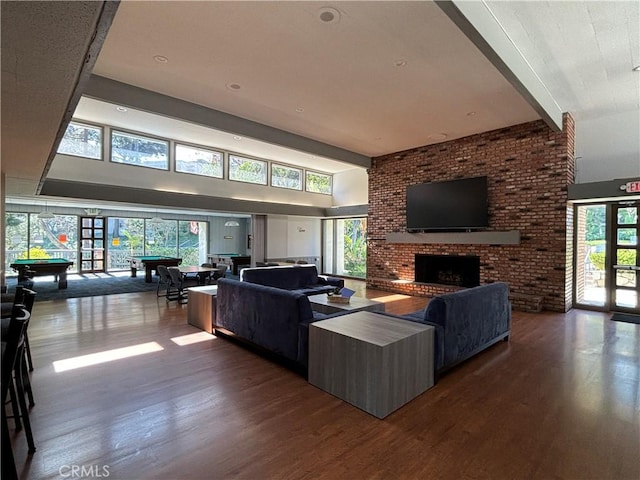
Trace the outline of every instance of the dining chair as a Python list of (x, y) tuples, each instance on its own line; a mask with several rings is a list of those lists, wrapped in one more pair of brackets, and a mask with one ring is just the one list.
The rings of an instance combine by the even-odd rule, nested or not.
[[(171, 279), (169, 273), (165, 265), (158, 265), (156, 270), (159, 276), (157, 287), (157, 297), (166, 297), (170, 294), (169, 287), (170, 289)], [(162, 294), (160, 292), (163, 286), (166, 293)]]
[(170, 276), (171, 282), (170, 288), (176, 293), (168, 296), (167, 294), (167, 301), (177, 300), (181, 304), (187, 303), (187, 296), (185, 292), (186, 287), (184, 278), (178, 267), (167, 267)]
[(215, 284), (216, 284), (218, 279), (221, 278), (225, 277), (228, 267), (227, 265), (219, 265), (213, 273), (210, 278), (210, 283)]

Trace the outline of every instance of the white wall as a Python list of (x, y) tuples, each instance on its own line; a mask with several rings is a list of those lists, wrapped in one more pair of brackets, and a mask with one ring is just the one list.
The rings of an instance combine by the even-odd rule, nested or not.
[(333, 175), (333, 206), (342, 206), (363, 205), (368, 204), (368, 174), (366, 170), (362, 168), (353, 169), (338, 173)]
[(267, 245), (265, 259), (272, 259), (304, 257), (315, 257), (320, 258), (321, 254), (321, 220), (318, 218), (291, 216), (268, 215), (266, 225), (266, 241)]
[[(576, 183), (584, 183), (606, 181), (623, 178), (634, 178), (640, 176), (640, 119), (637, 110), (598, 118), (576, 121), (576, 157), (581, 157), (576, 160)], [(618, 152), (615, 156), (610, 152)]]

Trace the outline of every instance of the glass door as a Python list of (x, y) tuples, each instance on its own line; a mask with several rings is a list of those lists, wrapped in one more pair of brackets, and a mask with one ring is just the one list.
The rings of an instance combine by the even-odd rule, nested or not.
[(80, 273), (93, 273), (104, 272), (104, 247), (105, 229), (104, 218), (100, 217), (81, 217), (81, 250)]
[(612, 287), (610, 291), (610, 310), (640, 314), (640, 266), (639, 259), (640, 247), (638, 243), (638, 232), (640, 228), (638, 221), (639, 201), (613, 204), (612, 219), (612, 261), (609, 275), (612, 280)]
[(607, 234), (609, 229), (607, 219), (607, 204), (600, 204), (577, 205), (575, 210), (576, 228), (576, 240), (575, 244), (576, 262), (574, 271), (575, 277), (575, 304), (580, 307), (606, 310), (608, 299), (608, 290), (609, 276), (607, 266)]

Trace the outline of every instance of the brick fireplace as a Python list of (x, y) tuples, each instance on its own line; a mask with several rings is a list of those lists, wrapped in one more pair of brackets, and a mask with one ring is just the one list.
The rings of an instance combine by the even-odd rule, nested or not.
[[(528, 300), (539, 301), (545, 310), (564, 311), (571, 309), (572, 286), (572, 210), (567, 203), (567, 187), (574, 180), (574, 129), (572, 117), (565, 115), (563, 130), (555, 133), (542, 121), (531, 122), (443, 143), (422, 147), (374, 158), (369, 173), (369, 191), (367, 285), (373, 288), (414, 295), (430, 296), (462, 288), (457, 285), (444, 285), (439, 282), (421, 282), (416, 280), (417, 255), (477, 257), (479, 265), (479, 284), (501, 281), (507, 282), (511, 289), (514, 308), (527, 309)], [(453, 241), (444, 236), (442, 242), (426, 236), (427, 240), (397, 241), (396, 236), (406, 234), (406, 187), (413, 184), (487, 175), (488, 179), (489, 211), (489, 233), (517, 231), (520, 237), (516, 243), (477, 242), (473, 234), (461, 234)]]

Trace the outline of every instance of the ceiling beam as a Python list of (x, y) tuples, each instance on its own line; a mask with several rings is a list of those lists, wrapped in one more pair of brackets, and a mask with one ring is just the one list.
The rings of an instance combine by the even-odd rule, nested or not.
[(189, 209), (202, 211), (256, 214), (268, 214), (293, 215), (315, 217), (324, 217), (326, 213), (326, 208), (280, 203), (243, 200), (197, 194), (189, 194), (101, 184), (69, 181), (65, 180), (47, 179), (44, 184), (41, 193), (49, 196), (113, 202), (147, 205), (180, 209)]
[(436, 3), (441, 9), (476, 46), (536, 111), (550, 128), (556, 131), (561, 131), (563, 114), (562, 110), (549, 91), (509, 37), (484, 1), (452, 0), (436, 0)]
[(214, 129), (258, 140), (318, 156), (330, 158), (357, 166), (367, 168), (371, 168), (371, 158), (354, 152), (285, 131), (200, 105), (120, 82), (96, 75), (92, 75), (85, 91), (86, 96), (99, 100), (197, 124)]

